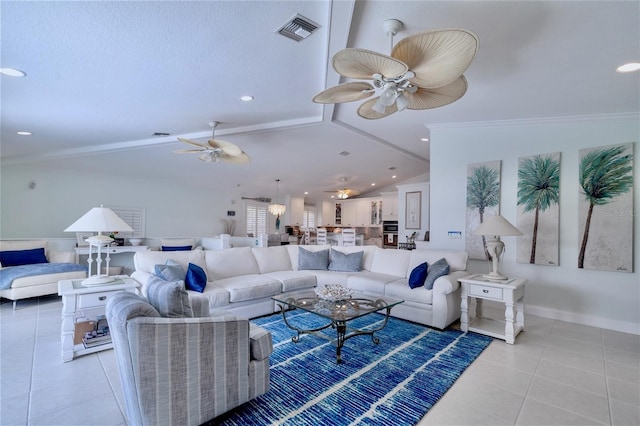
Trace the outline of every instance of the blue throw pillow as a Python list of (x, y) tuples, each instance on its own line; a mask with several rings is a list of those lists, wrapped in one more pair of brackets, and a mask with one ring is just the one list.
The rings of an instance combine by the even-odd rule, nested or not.
[(445, 258), (442, 258), (437, 261), (428, 267), (427, 277), (425, 281), (425, 287), (429, 290), (433, 289), (433, 286), (436, 279), (442, 276), (449, 274), (450, 268)]
[(163, 246), (161, 247), (162, 251), (191, 251), (192, 247), (193, 246), (187, 245), (189, 246)]
[(185, 280), (186, 289), (196, 291), (202, 293), (204, 290), (207, 283), (207, 277), (205, 272), (202, 268), (195, 264), (189, 263), (187, 272)]
[(347, 254), (333, 249), (331, 249), (329, 255), (330, 262), (327, 270), (334, 271), (353, 272), (357, 272), (361, 270), (361, 266), (363, 255), (363, 251), (356, 252)]
[(410, 275), (408, 283), (412, 289), (423, 286), (427, 277), (428, 263), (424, 262), (413, 269)]
[(44, 248), (36, 248), (36, 249), (5, 251), (0, 252), (0, 263), (3, 267), (45, 263), (49, 263), (45, 255)]
[(318, 251), (309, 251), (299, 246), (298, 265), (298, 270), (327, 270), (329, 263), (329, 249), (326, 249)]
[(168, 259), (164, 265), (160, 264), (155, 265), (154, 271), (155, 275), (166, 281), (172, 281), (185, 280), (186, 272), (183, 266), (174, 260)]

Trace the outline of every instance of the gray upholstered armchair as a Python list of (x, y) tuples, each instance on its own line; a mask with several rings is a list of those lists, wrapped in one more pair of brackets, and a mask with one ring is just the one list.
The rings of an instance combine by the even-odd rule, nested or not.
[(209, 317), (208, 300), (204, 298), (196, 298), (191, 300), (192, 318), (165, 318), (145, 299), (129, 292), (122, 292), (110, 297), (106, 307), (106, 313), (111, 333), (124, 394), (128, 423), (132, 425), (199, 425), (220, 415), (268, 391), (270, 378), (269, 367), (269, 357), (273, 349), (271, 334), (267, 331), (231, 314)]

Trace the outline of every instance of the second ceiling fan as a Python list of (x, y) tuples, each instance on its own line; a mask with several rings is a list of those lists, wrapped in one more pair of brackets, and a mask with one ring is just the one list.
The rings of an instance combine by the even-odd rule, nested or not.
[[(327, 89), (314, 96), (313, 101), (317, 103), (341, 103), (362, 100), (377, 94), (378, 96), (363, 103), (358, 110), (358, 115), (366, 119), (379, 119), (406, 108), (415, 110), (437, 108), (451, 103), (462, 97), (467, 89), (467, 82), (463, 74), (475, 57), (478, 47), (478, 37), (472, 32), (461, 29), (445, 29), (423, 32), (404, 38), (393, 47), (390, 56), (364, 49), (354, 48), (343, 49), (334, 55), (332, 64), (335, 70), (341, 75), (348, 78), (372, 81), (370, 82), (347, 82)], [(384, 21), (383, 28), (393, 43), (393, 37), (402, 27), (403, 23), (395, 18)]]
[(208, 140), (207, 144), (202, 144), (188, 139), (178, 138), (179, 141), (199, 148), (195, 149), (185, 149), (173, 151), (175, 153), (183, 154), (186, 153), (192, 153), (201, 154), (197, 157), (202, 161), (209, 162), (217, 162), (221, 161), (239, 164), (245, 164), (251, 161), (249, 156), (240, 148), (234, 144), (226, 141), (215, 139), (215, 128), (220, 124), (216, 120), (209, 123), (212, 128), (212, 137)]

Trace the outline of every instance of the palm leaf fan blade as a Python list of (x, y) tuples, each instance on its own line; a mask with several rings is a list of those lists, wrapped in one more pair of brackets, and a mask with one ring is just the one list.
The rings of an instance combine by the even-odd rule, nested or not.
[(376, 97), (365, 102), (360, 106), (357, 113), (363, 118), (368, 119), (380, 119), (397, 112), (397, 103), (394, 103), (385, 109), (384, 113), (380, 113), (372, 109), (376, 101), (380, 98)]
[(329, 88), (319, 93), (313, 98), (313, 102), (326, 104), (327, 103), (339, 103), (350, 102), (364, 99), (373, 95), (373, 87), (371, 84), (364, 82), (348, 82), (350, 83), (345, 83)]
[(188, 139), (178, 137), (177, 139), (181, 142), (191, 145), (196, 146), (202, 148), (207, 148), (206, 145), (201, 144), (190, 140)]
[(333, 68), (340, 74), (346, 77), (357, 79), (365, 79), (372, 80), (374, 74), (381, 74), (388, 78), (392, 78), (404, 75), (408, 69), (407, 65), (399, 60), (392, 57), (364, 49), (348, 48), (340, 51), (333, 56)]
[(437, 88), (449, 84), (461, 76), (468, 67), (476, 55), (478, 47), (478, 39), (476, 35), (469, 31), (457, 29), (439, 30), (420, 33), (405, 38), (398, 42), (391, 53), (393, 57), (407, 64), (410, 70), (417, 74), (409, 80), (416, 85), (423, 88)]
[(246, 164), (250, 162), (251, 160), (249, 156), (244, 152), (242, 151), (240, 155), (235, 155), (233, 156), (224, 154), (220, 155), (220, 158), (224, 161), (229, 163), (238, 164)]
[(466, 93), (467, 87), (467, 83), (465, 77), (461, 76), (453, 82), (445, 86), (434, 89), (428, 89), (420, 88), (414, 93), (405, 92), (404, 95), (408, 102), (407, 108), (414, 110), (431, 109), (447, 105), (461, 98)]
[(227, 155), (232, 156), (236, 156), (241, 155), (243, 151), (237, 146), (229, 142), (213, 139), (209, 139), (208, 143), (212, 148), (219, 149)]

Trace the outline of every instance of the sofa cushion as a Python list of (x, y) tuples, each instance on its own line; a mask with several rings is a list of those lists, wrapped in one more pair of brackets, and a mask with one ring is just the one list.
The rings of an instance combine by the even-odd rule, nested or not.
[(205, 250), (205, 256), (206, 270), (209, 281), (216, 281), (227, 278), (261, 273), (251, 247), (238, 247), (221, 250)]
[(226, 278), (215, 281), (215, 286), (224, 288), (229, 292), (230, 298), (230, 303), (257, 299), (271, 296), (278, 294), (282, 291), (282, 285), (280, 281), (266, 275), (254, 274)]
[(329, 260), (329, 249), (327, 249), (316, 251), (310, 251), (303, 248), (299, 246), (298, 263), (298, 270), (328, 270)]
[(425, 281), (425, 288), (431, 290), (437, 278), (449, 274), (450, 268), (449, 264), (447, 263), (446, 259), (442, 258), (437, 261), (429, 266), (426, 280)]
[(267, 273), (266, 275), (275, 279), (282, 283), (282, 291), (285, 292), (316, 287), (317, 283), (316, 275), (313, 273), (305, 271), (298, 271), (284, 270), (282, 271), (276, 271)]
[(376, 252), (379, 248), (373, 245), (368, 245), (366, 246), (331, 246), (331, 249), (343, 253), (349, 254), (357, 252), (362, 252), (363, 254), (361, 265), (361, 270), (371, 270), (371, 265)]
[(329, 261), (328, 270), (332, 271), (353, 272), (357, 272), (361, 270), (361, 266), (364, 251), (359, 251), (352, 253), (344, 253), (334, 249), (331, 249), (329, 253)]
[(407, 279), (400, 279), (385, 285), (384, 291), (385, 296), (404, 300), (406, 302), (412, 302), (424, 304), (432, 304), (433, 298), (433, 290), (429, 290), (424, 286), (419, 287), (412, 289), (409, 285)]
[(367, 294), (374, 294), (385, 295), (385, 284), (396, 281), (400, 278), (397, 276), (373, 272), (364, 271), (362, 272), (350, 274), (347, 279), (347, 287), (356, 291)]
[(4, 267), (26, 265), (42, 263), (49, 263), (45, 255), (45, 248), (39, 248), (20, 250), (16, 250), (0, 251), (0, 262)]
[(277, 271), (290, 271), (292, 267), (289, 254), (286, 246), (277, 246), (273, 247), (251, 248), (258, 264), (259, 269), (261, 274)]
[(151, 276), (147, 283), (147, 297), (151, 305), (159, 312), (162, 317), (175, 318), (189, 318), (193, 317), (193, 313), (187, 291), (186, 292), (184, 281), (166, 281), (156, 276)]
[(185, 285), (187, 290), (192, 290), (201, 293), (203, 292), (206, 286), (207, 282), (207, 277), (205, 271), (200, 267), (194, 264), (189, 263), (188, 268), (185, 279)]
[(185, 268), (177, 262), (171, 259), (168, 259), (165, 264), (161, 264), (155, 265), (154, 270), (155, 275), (159, 277), (165, 281), (172, 281), (185, 280), (186, 272)]
[(228, 305), (230, 302), (230, 294), (224, 287), (218, 286), (211, 282), (208, 282), (202, 293), (192, 292), (191, 293), (194, 297), (198, 296), (200, 297), (205, 296), (209, 301), (209, 307), (214, 308)]
[(138, 252), (134, 254), (134, 264), (136, 271), (140, 271), (151, 274), (155, 274), (155, 264), (165, 264), (170, 259), (182, 265), (186, 271), (189, 263), (195, 264), (206, 270), (205, 259), (205, 251), (201, 250), (193, 250), (191, 251), (165, 252), (159, 251), (150, 251)]
[(434, 263), (441, 258), (445, 258), (450, 267), (450, 272), (459, 271), (463, 271), (467, 269), (468, 254), (463, 251), (427, 249), (429, 250), (414, 250), (410, 251), (410, 258), (409, 271), (425, 261), (430, 265)]
[(409, 287), (413, 289), (424, 285), (427, 276), (428, 266), (428, 262), (423, 262), (423, 263), (414, 268), (411, 273), (408, 282)]
[(375, 253), (370, 271), (383, 274), (395, 276), (397, 278), (407, 278), (410, 271), (408, 271), (409, 258), (411, 251), (405, 250), (400, 250), (378, 249)]
[(338, 284), (346, 286), (349, 276), (360, 274), (358, 273), (347, 272), (333, 271), (329, 271), (317, 270), (312, 272), (316, 275), (317, 286), (323, 286), (327, 284)]

